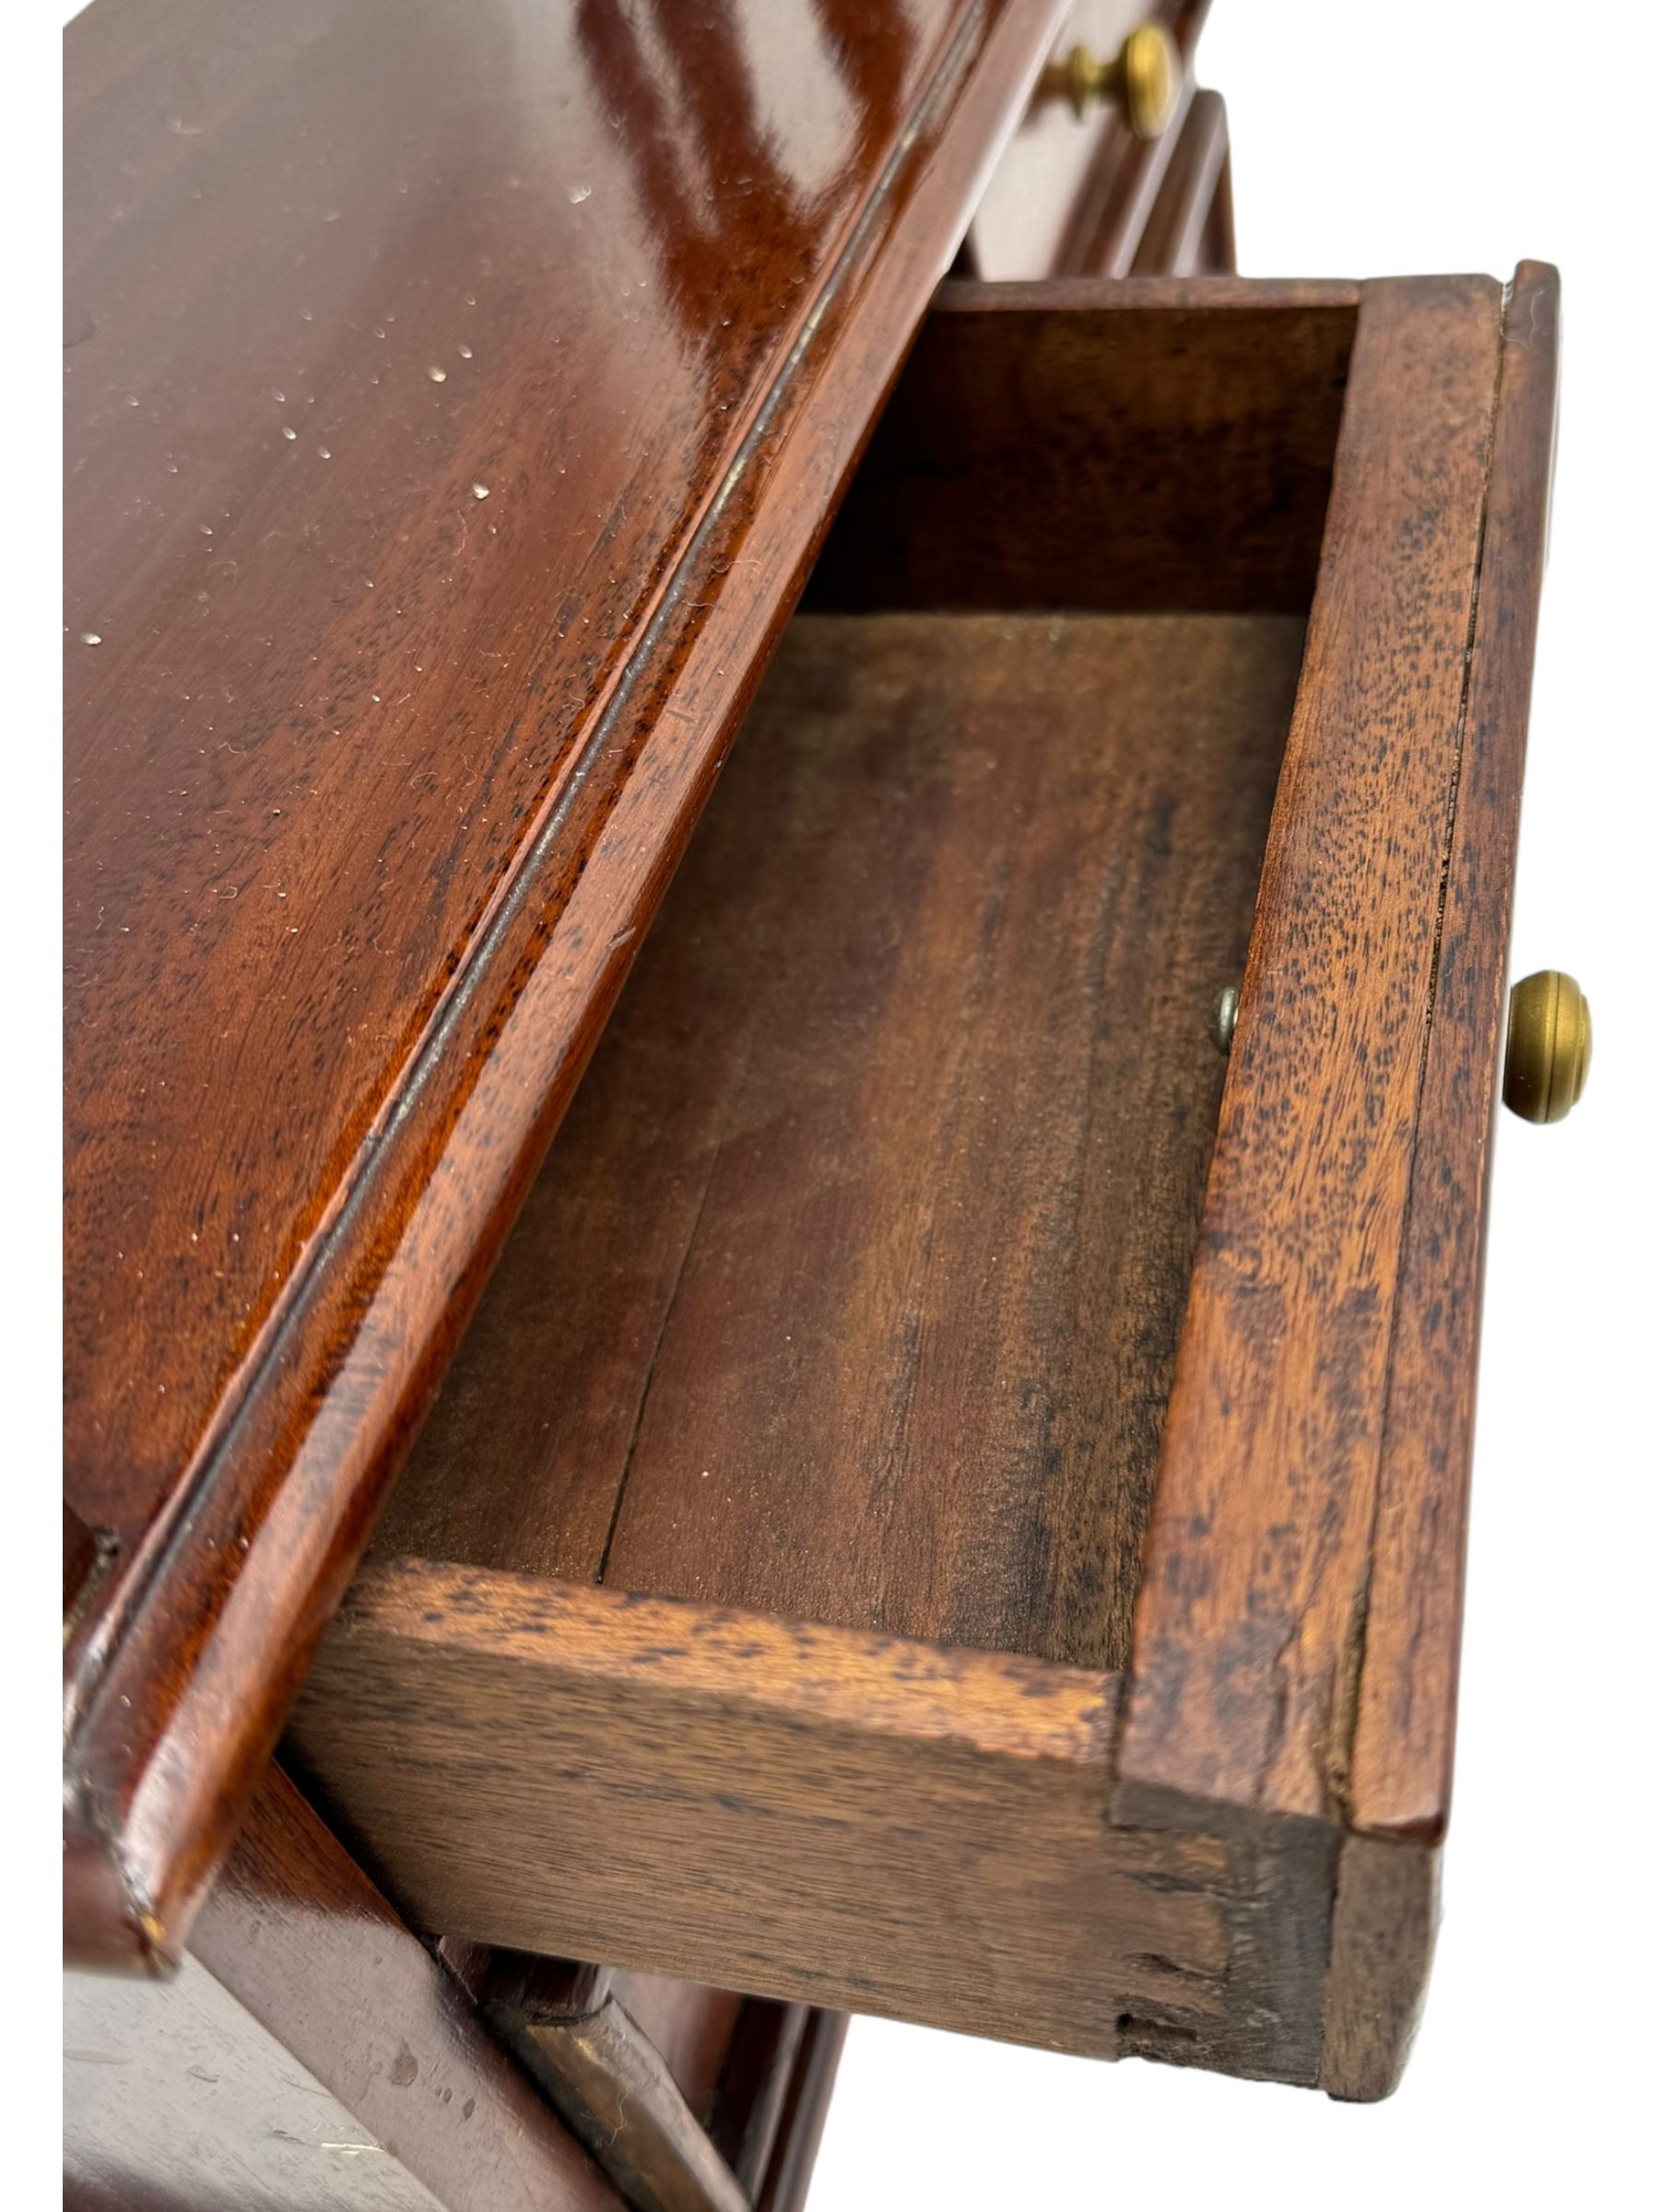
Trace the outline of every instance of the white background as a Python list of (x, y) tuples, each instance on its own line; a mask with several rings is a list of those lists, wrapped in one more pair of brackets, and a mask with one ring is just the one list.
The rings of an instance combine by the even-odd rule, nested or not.
[(1659, 371), (1653, 305), (1659, 203), (1659, 74), (1647, 9), (1415, 0), (1215, 0), (1198, 71), (1229, 102), (1241, 270), (1250, 276), (1374, 276), (1469, 269), (1507, 276), (1523, 257), (1557, 261), (1564, 279), (1564, 386), (1512, 940), (1512, 973), (1562, 966), (1591, 994), (1597, 1038), (1590, 1088), (1572, 1120), (1541, 1130), (1502, 1115), (1492, 1201), (1456, 1791), (1439, 1951), (1415, 2055), (1394, 2099), (1374, 2108), (1134, 2062), (1110, 2066), (862, 2019), (853, 2024), (823, 2145), (810, 2212), (1156, 2205), (1159, 2212), (1296, 2207), (1620, 2206), (1655, 2201), (1651, 2112), (1656, 2092), (1653, 1688), (1655, 1554), (1655, 1114), (1659, 1110), (1659, 820), (1654, 685)]
[[(1564, 393), (1514, 935), (1514, 972), (1562, 965), (1583, 980), (1595, 1006), (1597, 1054), (1586, 1102), (1564, 1127), (1535, 1131), (1504, 1117), (1494, 1185), (1457, 1793), (1440, 1952), (1418, 2051), (1397, 2098), (1378, 2108), (1132, 2063), (1115, 2068), (865, 2020), (853, 2024), (813, 2192), (812, 2212), (1154, 2204), (1163, 2212), (1191, 2208), (1614, 2206), (1653, 2201), (1643, 2117), (1653, 2094), (1655, 1981), (1650, 1634), (1659, 1457), (1652, 1418), (1659, 945), (1652, 920), (1659, 856), (1653, 681), (1656, 372), (1653, 326), (1656, 51), (1645, 7), (1410, 1), (1218, 0), (1199, 73), (1229, 99), (1241, 268), (1249, 275), (1374, 275), (1469, 268), (1505, 275), (1524, 255), (1558, 260), (1567, 286)], [(41, 1505), (37, 1546), (19, 1545), (4, 1625), (37, 1666), (51, 1647), (56, 1523), (43, 1473), (57, 1454), (53, 1304), (26, 1288), (50, 1279), (56, 1254), (53, 1095), (17, 1076), (53, 1064), (56, 977), (39, 917), (54, 903), (55, 559), (56, 39), (67, 8), (47, 1), (5, 19), (14, 100), (6, 135), (10, 341), (3, 355), (11, 528), (0, 535), (13, 647), (7, 667), (9, 847), (0, 883), (9, 947), (9, 1267), (0, 1278), (0, 1339), (9, 1349), (6, 1512)], [(53, 1988), (55, 1819), (43, 1783), (39, 1824), (3, 1832), (10, 1965), (43, 1993)], [(28, 2032), (31, 2090), (8, 2053), (7, 2200), (53, 2202), (55, 2146), (56, 2056), (49, 2032)], [(54, 1759), (55, 1688), (42, 1685), (8, 1739), (42, 1777)], [(14, 2033), (29, 1999), (15, 1982)]]

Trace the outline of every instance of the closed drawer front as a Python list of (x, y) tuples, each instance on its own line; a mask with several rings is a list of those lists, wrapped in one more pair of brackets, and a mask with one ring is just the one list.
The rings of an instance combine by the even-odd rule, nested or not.
[[(1208, 0), (1080, 0), (1068, 11), (1022, 120), (993, 168), (965, 240), (960, 266), (969, 274), (997, 282), (1076, 275), (1185, 274), (1232, 267), (1230, 190), (1227, 173), (1225, 117), (1218, 96), (1195, 89), (1193, 68)], [(1142, 45), (1133, 94), (1124, 83), (1126, 42), (1152, 37), (1161, 45), (1150, 66)], [(1156, 110), (1151, 102), (1166, 82), (1169, 96)], [(1191, 227), (1195, 241), (1182, 253), (1184, 230)], [(1188, 208), (1188, 223), (1175, 219), (1178, 203)]]
[[(1392, 2086), (1425, 1974), (1448, 1786), (1483, 1206), (1553, 401), (1554, 275), (1527, 264), (1509, 294), (1475, 277), (1339, 286), (1159, 281), (948, 288), (915, 353), (298, 1710), (289, 1751), (422, 1925), (531, 1952), (592, 1955), (741, 1990), (1112, 2056), (1133, 2051), (1371, 2097)], [(1210, 1032), (1227, 990), (1239, 991), (1229, 1053)]]

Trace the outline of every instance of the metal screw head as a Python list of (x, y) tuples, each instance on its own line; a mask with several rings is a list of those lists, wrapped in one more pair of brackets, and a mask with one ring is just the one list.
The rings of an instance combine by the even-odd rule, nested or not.
[(1230, 1052), (1237, 1019), (1240, 992), (1236, 985), (1227, 985), (1218, 992), (1212, 1010), (1210, 1029), (1213, 1041), (1223, 1055)]

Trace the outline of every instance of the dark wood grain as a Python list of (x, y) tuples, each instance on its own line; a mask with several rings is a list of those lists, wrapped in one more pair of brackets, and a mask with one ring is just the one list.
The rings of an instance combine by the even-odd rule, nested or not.
[(375, 1540), (381, 1548), (613, 1585), (1109, 1668), (1124, 1657), (1150, 1482), (1224, 1068), (1207, 1030), (1216, 992), (1240, 971), (1300, 651), (1300, 625), (1284, 618), (910, 617), (798, 618), (772, 667), (731, 767)]
[(1137, 278), (1118, 284), (1076, 279), (1040, 285), (946, 284), (897, 388), (813, 578), (807, 603), (816, 607), (1101, 608), (1121, 611), (1306, 611), (1318, 563), (1359, 292), (1351, 286)]
[(70, 1639), (66, 1939), (74, 1955), (139, 1966), (175, 1952), (397, 1459), (582, 1067), (878, 402), (966, 218), (982, 163), (1041, 55), (1046, 4), (797, 0), (795, 32), (756, 47), (752, 9), (652, 10), (653, 27), (584, 3), (208, 8), (203, 0), (94, 6), (68, 28), (67, 358), (67, 1488), (76, 1513), (116, 1543), (115, 1567)]
[(1318, 2056), (1318, 2087), (1347, 2101), (1369, 2104), (1398, 2088), (1422, 2014), (1440, 1919), (1440, 1851), (1390, 1838), (1347, 1834), (1340, 1846), (1329, 1944), (1332, 1947)]
[[(1181, 126), (1179, 136), (1135, 253), (1133, 274), (1180, 276), (1230, 272), (1233, 266), (1228, 159), (1229, 148), (1225, 104), (1218, 93), (1204, 89), (1194, 94)], [(1223, 216), (1217, 219), (1218, 197), (1223, 198)]]
[[(70, 1470), (85, 1517), (128, 1532), (154, 1514), (323, 1209), (580, 736), (580, 724), (660, 584), (700, 496), (730, 459), (735, 425), (770, 378), (799, 291), (819, 283), (930, 58), (911, 36), (865, 87), (845, 144), (816, 144), (805, 116), (769, 160), (736, 13), (719, 10), (704, 63), (619, 135), (609, 118), (642, 65), (625, 22), (576, 7), (547, 10), (535, 32), (509, 7), (299, 6), (271, 30), (243, 6), (238, 44), (209, 35), (209, 10), (147, 0), (70, 26), (71, 88), (122, 47), (120, 74), (73, 104), (68, 288), (94, 328), (67, 356), (69, 628), (102, 635), (68, 647), (72, 1034)], [(113, 1181), (103, 1156), (130, 1138), (129, 1116), (169, 1172)], [(330, 824), (386, 782), (396, 794), (348, 845)], [(304, 1078), (282, 1143), (270, 1129), (270, 1087)], [(678, 160), (705, 171), (690, 204), (658, 199)], [(184, 1066), (146, 1064), (156, 1032), (191, 1054)], [(813, 166), (830, 182), (816, 205), (796, 179)], [(533, 575), (544, 618), (512, 607)], [(268, 1018), (244, 1036), (253, 978)], [(730, 176), (752, 158), (757, 190), (735, 193)], [(727, 286), (752, 261), (750, 298)]]
[(87, 1525), (65, 1499), (63, 1504), (63, 1604), (65, 1627), (71, 1629), (81, 1606), (91, 1596), (110, 1538)]
[(1427, 1058), (1465, 745), (1469, 672), (1498, 377), (1501, 293), (1486, 279), (1439, 279), (1368, 287), (1356, 341), (1322, 569), (1263, 880), (1160, 1463), (1120, 1754), (1121, 1818), (1280, 1817), (1342, 1823), (1349, 1795), (1349, 1738), (1367, 1628), (1389, 1387), (1417, 1160), (1430, 1182), (1446, 1171), (1422, 1121)]
[(352, 2212), (365, 2205), (453, 2212), (621, 2212), (621, 2201), (503, 2052), (477, 2025), (462, 1987), (406, 1928), (277, 1772), (268, 1774), (194, 1933), (191, 1952), (168, 1987), (82, 1973), (65, 1977), (65, 2202), (119, 2212), (218, 2212), (228, 2204), (257, 2212)]
[(1346, 2100), (1374, 2101), (1390, 2095), (1400, 2081), (1423, 2008), (1440, 1915), (1440, 1852), (1418, 1843), (1349, 1832), (1341, 1841), (1330, 1925), (1330, 1961), (1324, 1993), (1318, 2082), (1329, 2094)]

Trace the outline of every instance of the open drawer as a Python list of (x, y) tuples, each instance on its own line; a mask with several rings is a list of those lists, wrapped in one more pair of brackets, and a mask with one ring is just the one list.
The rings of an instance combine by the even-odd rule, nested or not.
[[(1464, 277), (1343, 286), (1200, 281), (950, 288), (925, 327), (715, 794), (299, 1704), (288, 1753), (407, 1912), (433, 1931), (1103, 2055), (1142, 2053), (1371, 2097), (1394, 2082), (1427, 1971), (1449, 1779), (1484, 1199), (1501, 1025), (1507, 918), (1553, 419), (1555, 278), (1529, 264), (1511, 289)], [(1230, 1056), (1211, 1035), (1218, 998), (1241, 985)]]

